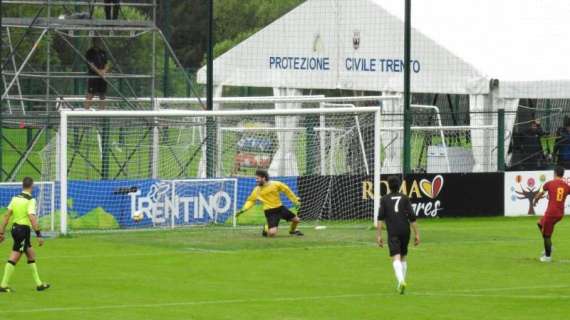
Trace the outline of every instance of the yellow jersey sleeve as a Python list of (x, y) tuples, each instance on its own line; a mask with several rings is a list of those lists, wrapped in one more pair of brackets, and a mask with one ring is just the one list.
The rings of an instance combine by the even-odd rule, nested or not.
[(254, 206), (257, 200), (257, 195), (259, 188), (260, 187), (255, 187), (251, 193), (248, 197), (242, 209), (244, 211), (248, 210), (249, 209)]
[(293, 204), (298, 205), (300, 202), (300, 200), (294, 193), (286, 184), (281, 182), (277, 182), (278, 184), (279, 191), (283, 192), (287, 197)]

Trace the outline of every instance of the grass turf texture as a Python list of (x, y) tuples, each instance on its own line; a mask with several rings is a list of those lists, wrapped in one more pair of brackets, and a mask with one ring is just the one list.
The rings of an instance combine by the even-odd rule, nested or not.
[[(200, 228), (170, 231), (120, 232), (101, 234), (78, 234), (71, 237), (49, 240), (44, 248), (39, 249), (38, 264), (42, 277), (54, 286), (47, 292), (35, 293), (29, 269), (23, 262), (18, 265), (12, 283), (15, 293), (0, 296), (0, 319), (337, 319), (538, 319), (567, 319), (570, 294), (570, 224), (567, 220), (559, 224), (553, 239), (555, 248), (553, 264), (541, 264), (536, 260), (542, 249), (534, 218), (488, 219), (444, 219), (419, 221), (424, 243), (410, 252), (407, 295), (401, 296), (395, 293), (395, 280), (386, 250), (375, 247), (375, 231), (365, 228), (329, 228), (323, 232), (305, 228), (306, 237), (300, 238), (287, 236), (285, 227), (276, 239), (261, 238), (260, 229)], [(10, 241), (0, 244), (1, 252), (8, 255)]]

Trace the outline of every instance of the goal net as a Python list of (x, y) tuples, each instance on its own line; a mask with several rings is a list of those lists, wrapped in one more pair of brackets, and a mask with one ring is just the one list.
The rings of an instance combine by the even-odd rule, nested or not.
[[(263, 222), (263, 210), (259, 204), (236, 220), (234, 216), (255, 186), (255, 169), (267, 169), (272, 179), (286, 183), (303, 201), (298, 213), (306, 222), (323, 223), (371, 223), (379, 204), (380, 174), (380, 107), (303, 108), (301, 103), (301, 108), (209, 111), (183, 110), (139, 111), (62, 111), (57, 145), (61, 149), (54, 153), (55, 175), (61, 189), (58, 205), (61, 211), (61, 232), (85, 229), (130, 229), (156, 227), (174, 227), (206, 224), (233, 225), (257, 224)], [(291, 206), (290, 200), (283, 198), (284, 205)]]
[[(465, 112), (441, 113), (437, 106), (425, 105), (411, 105), (412, 120), (410, 130), (410, 166), (413, 173), (426, 173), (431, 174), (481, 172), (493, 172), (497, 170), (498, 149), (498, 121), (496, 112), (475, 113)], [(400, 174), (403, 170), (404, 134), (404, 114), (395, 112), (383, 112), (381, 129), (382, 155), (382, 174)], [(504, 150), (508, 147), (509, 134), (505, 132)]]

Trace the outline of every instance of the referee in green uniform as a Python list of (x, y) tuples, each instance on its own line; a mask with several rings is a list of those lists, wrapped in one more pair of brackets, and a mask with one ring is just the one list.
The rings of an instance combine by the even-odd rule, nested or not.
[(11, 218), (13, 223), (11, 233), (14, 242), (9, 259), (5, 266), (4, 273), (0, 286), (0, 292), (11, 292), (9, 285), (9, 281), (22, 254), (25, 254), (28, 260), (28, 264), (31, 268), (37, 291), (47, 290), (50, 286), (41, 282), (35, 260), (36, 255), (31, 245), (30, 237), (32, 227), (35, 232), (37, 237), (39, 246), (44, 244), (36, 215), (36, 200), (32, 197), (33, 185), (33, 180), (29, 177), (23, 178), (23, 189), (22, 193), (12, 198), (0, 228), (0, 243), (4, 240), (5, 229)]

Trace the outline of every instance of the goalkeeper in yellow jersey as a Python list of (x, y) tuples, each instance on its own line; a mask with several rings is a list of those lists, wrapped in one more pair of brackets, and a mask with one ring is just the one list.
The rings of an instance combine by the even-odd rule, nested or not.
[(290, 226), (289, 235), (302, 236), (304, 235), (296, 228), (300, 222), (300, 218), (283, 205), (280, 198), (280, 193), (284, 193), (290, 200), (297, 209), (300, 205), (300, 200), (291, 190), (286, 184), (278, 181), (269, 181), (269, 176), (266, 170), (256, 170), (256, 181), (257, 185), (247, 199), (242, 209), (236, 214), (238, 216), (253, 207), (258, 200), (262, 203), (267, 222), (262, 233), (263, 236), (273, 237), (277, 234), (279, 222), (281, 219), (291, 222)]

